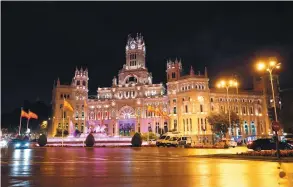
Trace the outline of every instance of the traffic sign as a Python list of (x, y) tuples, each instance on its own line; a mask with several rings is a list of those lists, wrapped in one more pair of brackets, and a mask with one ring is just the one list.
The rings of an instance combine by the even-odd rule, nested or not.
[(272, 129), (275, 131), (279, 131), (280, 129), (280, 123), (275, 121), (273, 121), (272, 124)]

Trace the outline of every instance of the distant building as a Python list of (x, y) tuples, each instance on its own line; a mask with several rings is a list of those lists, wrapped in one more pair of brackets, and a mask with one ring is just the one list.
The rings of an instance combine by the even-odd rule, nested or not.
[[(88, 95), (88, 85), (89, 77), (87, 69), (76, 69), (71, 85), (62, 85), (58, 79), (57, 83), (53, 89), (53, 96), (52, 100), (53, 112), (53, 123), (49, 135), (54, 136), (62, 127), (63, 122), (62, 113), (62, 106), (64, 98), (73, 106), (74, 112), (65, 111), (64, 127), (69, 132), (73, 125), (73, 129), (78, 129), (82, 132), (90, 132), (100, 133), (110, 136), (129, 136), (135, 132), (140, 132), (144, 133), (150, 131), (160, 134), (171, 130), (198, 137), (198, 141), (204, 135), (212, 135), (211, 127), (208, 123), (207, 118), (208, 114), (212, 112), (228, 112), (226, 94), (225, 90), (210, 88), (208, 74), (206, 68), (204, 74), (195, 74), (191, 67), (189, 75), (182, 75), (182, 62), (177, 60), (167, 62), (167, 91), (162, 84), (154, 84), (152, 74), (147, 70), (145, 59), (146, 50), (144, 41), (142, 35), (137, 35), (134, 39), (129, 35), (126, 46), (126, 62), (118, 73), (118, 77), (113, 78), (111, 87), (97, 88), (97, 96), (92, 97)], [(264, 90), (265, 79), (254, 80), (254, 90), (248, 91), (231, 89), (229, 100), (230, 109), (234, 111), (244, 119), (243, 124), (237, 124), (237, 128), (232, 130), (233, 135), (239, 137), (252, 137), (256, 136), (267, 135), (271, 133), (270, 122), (267, 113), (269, 93)], [(163, 117), (155, 112), (147, 110), (149, 105), (159, 109), (163, 112), (167, 113), (169, 117)]]

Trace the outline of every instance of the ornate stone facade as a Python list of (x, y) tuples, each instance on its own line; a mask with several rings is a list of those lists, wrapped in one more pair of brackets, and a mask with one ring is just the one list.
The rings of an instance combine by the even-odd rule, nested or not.
[(112, 81), (112, 87), (97, 88), (97, 96), (92, 98), (88, 96), (88, 70), (76, 70), (74, 78), (71, 85), (60, 85), (59, 80), (53, 91), (53, 124), (50, 133), (53, 137), (56, 133), (58, 128), (60, 129), (63, 123), (62, 114), (62, 106), (64, 95), (66, 96), (66, 100), (70, 102), (74, 108), (74, 112), (67, 112), (64, 123), (65, 129), (70, 129), (70, 124), (74, 124), (75, 128), (83, 132), (89, 131), (106, 134), (110, 136), (128, 136), (135, 132), (144, 132), (151, 131), (159, 133), (163, 131), (168, 131), (168, 121), (162, 117), (157, 115), (153, 112), (148, 112), (147, 108), (149, 105), (157, 107), (166, 112), (167, 112), (167, 98), (165, 95), (165, 90), (163, 84), (153, 84), (152, 75), (145, 66), (145, 45), (142, 35), (137, 35), (134, 39), (129, 35), (126, 47), (126, 63), (119, 72), (118, 79), (115, 76)]
[[(73, 112), (65, 111), (64, 128), (70, 131), (71, 126), (83, 132), (91, 131), (97, 133), (102, 133), (108, 136), (129, 136), (135, 132), (145, 132), (149, 131), (160, 133), (172, 130), (176, 130), (186, 134), (197, 136), (208, 135), (212, 134), (210, 125), (208, 124), (207, 117), (210, 112), (227, 112), (227, 99), (225, 90), (213, 89), (209, 88), (209, 81), (207, 70), (202, 74), (195, 74), (192, 67), (188, 75), (182, 75), (182, 65), (181, 61), (167, 62), (167, 91), (162, 84), (154, 84), (152, 74), (148, 71), (145, 61), (145, 45), (142, 35), (137, 35), (134, 39), (129, 35), (126, 47), (126, 62), (118, 74), (118, 78), (114, 77), (112, 81), (112, 87), (97, 88), (97, 96), (93, 97), (88, 97), (88, 70), (76, 69), (71, 85), (61, 85), (59, 79), (53, 90), (53, 123), (50, 134), (53, 137), (61, 127), (63, 123), (62, 112), (62, 105), (64, 97), (74, 108)], [(244, 120), (244, 124), (238, 124), (237, 128), (232, 130), (233, 135), (239, 137), (246, 137), (260, 135), (266, 135), (270, 133), (269, 120), (267, 116), (267, 107), (266, 96), (259, 88), (251, 91), (238, 90), (237, 94), (235, 90), (230, 91), (229, 102), (230, 109), (236, 112)], [(152, 112), (146, 111), (149, 105), (157, 107), (168, 113), (169, 119), (159, 116)]]

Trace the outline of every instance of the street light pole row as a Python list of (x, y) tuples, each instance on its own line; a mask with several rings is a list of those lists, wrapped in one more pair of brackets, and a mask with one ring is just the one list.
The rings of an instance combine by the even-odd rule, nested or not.
[(224, 80), (220, 81), (217, 85), (218, 88), (225, 88), (226, 90), (227, 105), (228, 107), (229, 128), (229, 133), (230, 135), (232, 130), (231, 125), (231, 120), (230, 111), (229, 96), (229, 88), (234, 87), (236, 87), (237, 88), (237, 92), (238, 94), (238, 82), (234, 80), (231, 80), (227, 81)]

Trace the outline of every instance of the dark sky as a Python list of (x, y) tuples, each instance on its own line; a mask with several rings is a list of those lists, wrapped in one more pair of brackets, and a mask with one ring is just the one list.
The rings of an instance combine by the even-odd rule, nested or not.
[(152, 73), (155, 82), (165, 82), (165, 67), (167, 59), (177, 57), (182, 59), (184, 70), (188, 72), (191, 64), (196, 71), (203, 71), (205, 66), (207, 66), (210, 78), (214, 80), (220, 76), (238, 73), (241, 77), (243, 87), (251, 87), (251, 76), (255, 73), (252, 68), (257, 59), (275, 55), (282, 63), (281, 82), (281, 88), (292, 87), (293, 53), (293, 2), (167, 2), (6, 2), (2, 1), (1, 22), (1, 45), (2, 111), (8, 111), (21, 106), (24, 100), (34, 101), (37, 97), (50, 104), (53, 83), (59, 76), (62, 83), (71, 81), (76, 66), (88, 67), (90, 79), (89, 83), (90, 95), (95, 95), (97, 87), (111, 86), (112, 79), (122, 67), (125, 62), (125, 47), (127, 35), (141, 32), (146, 41), (147, 61), (147, 66)]

